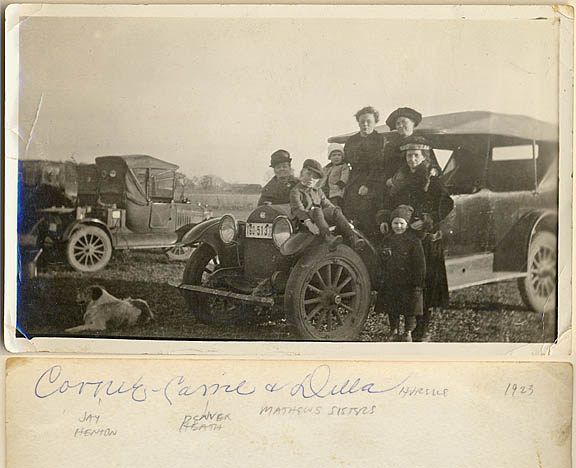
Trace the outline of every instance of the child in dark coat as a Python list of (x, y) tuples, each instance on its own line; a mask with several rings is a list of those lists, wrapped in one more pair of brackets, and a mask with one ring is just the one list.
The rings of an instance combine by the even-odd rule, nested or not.
[(391, 230), (382, 240), (380, 251), (383, 259), (384, 270), (378, 296), (378, 308), (382, 307), (388, 314), (393, 339), (400, 337), (399, 331), (400, 325), (400, 316), (404, 314), (404, 332), (401, 336), (402, 341), (412, 342), (412, 333), (416, 326), (416, 317), (423, 315), (423, 292), (425, 277), (425, 258), (421, 242), (408, 228), (414, 210), (409, 205), (400, 205), (390, 213)]

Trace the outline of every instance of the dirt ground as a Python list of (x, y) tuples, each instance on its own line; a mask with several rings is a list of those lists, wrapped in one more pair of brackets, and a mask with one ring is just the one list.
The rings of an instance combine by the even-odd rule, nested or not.
[[(44, 266), (36, 279), (20, 283), (18, 323), (20, 331), (27, 336), (68, 336), (63, 330), (81, 323), (82, 311), (76, 300), (76, 292), (87, 285), (100, 284), (119, 298), (129, 297), (146, 299), (157, 318), (156, 322), (119, 331), (110, 331), (82, 336), (97, 336), (203, 340), (295, 340), (284, 319), (268, 320), (249, 325), (231, 324), (224, 326), (207, 326), (197, 322), (177, 289), (170, 285), (180, 283), (185, 263), (170, 262), (162, 252), (136, 252), (116, 253), (107, 268), (94, 274), (82, 274), (75, 272), (65, 264)], [(452, 293), (449, 307), (432, 321), (432, 339), (436, 342), (541, 342), (543, 330), (542, 317), (523, 305), (514, 280), (502, 283), (474, 287)], [(386, 341), (390, 331), (386, 316), (372, 312), (359, 339), (363, 341)]]

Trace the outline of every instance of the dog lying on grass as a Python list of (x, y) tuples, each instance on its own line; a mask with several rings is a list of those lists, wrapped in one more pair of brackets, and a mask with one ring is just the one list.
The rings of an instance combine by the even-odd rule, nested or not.
[(84, 288), (78, 292), (76, 302), (82, 305), (86, 305), (86, 309), (83, 318), (85, 324), (64, 330), (69, 333), (73, 333), (85, 331), (99, 331), (133, 326), (137, 324), (143, 324), (155, 319), (153, 314), (146, 301), (139, 299), (119, 299), (110, 294), (101, 286), (94, 285)]

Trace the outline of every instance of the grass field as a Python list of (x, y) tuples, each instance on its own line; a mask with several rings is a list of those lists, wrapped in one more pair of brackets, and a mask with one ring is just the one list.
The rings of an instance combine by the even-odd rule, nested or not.
[[(67, 336), (64, 329), (81, 324), (83, 311), (76, 302), (76, 291), (89, 285), (100, 284), (116, 296), (146, 299), (158, 319), (153, 323), (122, 330), (108, 331), (86, 336), (97, 336), (202, 340), (213, 339), (236, 340), (297, 340), (283, 319), (267, 319), (250, 325), (229, 323), (224, 326), (203, 325), (197, 322), (177, 289), (170, 285), (180, 283), (185, 263), (171, 262), (160, 252), (133, 251), (129, 253), (115, 254), (107, 269), (93, 274), (83, 274), (73, 271), (65, 264), (45, 266), (37, 279), (21, 282), (19, 289), (19, 305), (18, 322), (20, 330), (28, 336)], [(514, 280), (501, 283), (473, 287), (451, 293), (450, 306), (434, 319), (431, 329), (434, 342), (542, 342), (542, 316), (524, 307)], [(390, 333), (387, 315), (372, 312), (358, 340), (362, 341), (386, 341)]]
[(186, 195), (192, 203), (200, 203), (203, 205), (208, 205), (213, 212), (215, 216), (220, 216), (224, 214), (232, 214), (239, 219), (245, 220), (248, 214), (256, 207), (260, 194), (221, 193), (190, 193)]

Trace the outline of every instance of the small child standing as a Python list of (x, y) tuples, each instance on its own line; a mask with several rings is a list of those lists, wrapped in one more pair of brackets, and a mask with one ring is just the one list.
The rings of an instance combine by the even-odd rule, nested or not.
[(344, 151), (342, 145), (335, 143), (331, 143), (328, 149), (328, 158), (331, 162), (324, 167), (324, 176), (319, 185), (332, 203), (337, 206), (343, 206), (343, 200), (346, 184), (349, 178), (350, 169), (348, 165), (344, 160)]
[(365, 242), (361, 239), (357, 239), (351, 226), (339, 207), (333, 205), (320, 188), (315, 187), (315, 181), (323, 177), (322, 165), (317, 161), (312, 159), (307, 159), (304, 163), (300, 173), (299, 182), (290, 192), (290, 202), (292, 214), (314, 235), (320, 235), (328, 242), (330, 249), (334, 249), (344, 240), (341, 235), (333, 236), (329, 229), (330, 224), (335, 225), (338, 230), (353, 248), (362, 248)]
[[(380, 251), (382, 256), (384, 268), (383, 279), (379, 288), (379, 295), (378, 305), (383, 307), (389, 314), (390, 327), (392, 332), (392, 339), (397, 340), (400, 336), (402, 341), (412, 342), (412, 333), (416, 326), (416, 317), (423, 315), (423, 290), (425, 278), (425, 261), (424, 252), (420, 241), (408, 228), (414, 209), (409, 205), (400, 205), (390, 213), (391, 231), (383, 237)], [(399, 335), (400, 321), (400, 315), (404, 315), (404, 333)]]

